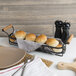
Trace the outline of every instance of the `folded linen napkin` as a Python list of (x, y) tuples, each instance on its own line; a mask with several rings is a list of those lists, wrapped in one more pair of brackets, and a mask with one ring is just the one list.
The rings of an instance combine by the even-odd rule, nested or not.
[(25, 69), (24, 76), (58, 76), (53, 72), (51, 71), (53, 70), (51, 70), (44, 64), (40, 58), (36, 56), (34, 60), (32, 62), (28, 63)]
[(43, 44), (31, 41), (19, 39), (17, 39), (18, 47), (21, 49), (25, 50), (27, 52), (31, 52), (35, 50), (41, 46), (42, 44), (43, 46)]
[(13, 67), (2, 70), (0, 70), (0, 76), (11, 76), (11, 74), (12, 74), (24, 64), (25, 63), (21, 63), (21, 64), (14, 66)]
[[(51, 71), (42, 61), (41, 58), (40, 58), (36, 56), (35, 56), (34, 60), (26, 65), (24, 73), (24, 76), (57, 76), (53, 71), (52, 73), (52, 69)], [(11, 71), (3, 75), (0, 75), (1, 76), (10, 76), (17, 70), (12, 70), (14, 71)], [(15, 74), (15, 76), (20, 76), (22, 71), (22, 68), (20, 71)]]

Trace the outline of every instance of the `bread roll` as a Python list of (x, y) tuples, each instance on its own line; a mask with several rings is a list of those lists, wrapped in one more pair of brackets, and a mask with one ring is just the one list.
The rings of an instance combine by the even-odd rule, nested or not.
[[(11, 42), (13, 42), (17, 39), (16, 38), (13, 34), (10, 39)], [(12, 39), (13, 38), (15, 39)]]
[[(62, 52), (62, 48), (60, 49), (55, 49), (54, 47), (53, 51), (56, 52)], [(62, 45), (60, 44), (55, 47), (62, 47)]]
[(26, 40), (33, 41), (35, 41), (36, 37), (36, 35), (34, 34), (27, 34), (26, 36)]
[(15, 37), (20, 39), (24, 39), (26, 35), (26, 32), (22, 31), (16, 31), (15, 36)]
[(47, 36), (43, 34), (39, 35), (36, 39), (36, 42), (41, 43), (45, 43), (47, 40)]
[(58, 42), (55, 38), (49, 38), (46, 42), (46, 44), (50, 46), (55, 47), (59, 44), (59, 40)]

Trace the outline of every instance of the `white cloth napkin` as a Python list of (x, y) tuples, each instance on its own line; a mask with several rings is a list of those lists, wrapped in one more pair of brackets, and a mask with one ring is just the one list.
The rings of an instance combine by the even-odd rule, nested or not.
[(43, 46), (43, 44), (31, 41), (19, 39), (17, 39), (18, 47), (21, 49), (25, 50), (27, 52), (31, 52), (35, 50), (41, 46), (42, 44)]
[(36, 56), (35, 58), (31, 63), (27, 64), (25, 71), (24, 76), (58, 76), (53, 72), (51, 71), (53, 70), (51, 70), (44, 64), (40, 58)]
[[(31, 62), (27, 64), (25, 68), (24, 76), (58, 76), (54, 72), (52, 72), (53, 71), (48, 68), (42, 61), (39, 57), (35, 56), (35, 59)], [(2, 76), (11, 76), (16, 70), (15, 71), (11, 71), (10, 73), (6, 73), (5, 75), (2, 75)], [(15, 76), (20, 76), (21, 75), (21, 72), (22, 70), (19, 71), (18, 73), (15, 74)], [(1, 76), (1, 75), (0, 75)]]
[(4, 70), (0, 70), (0, 76), (11, 76), (15, 71), (21, 67), (24, 63), (22, 63), (20, 64), (15, 66)]

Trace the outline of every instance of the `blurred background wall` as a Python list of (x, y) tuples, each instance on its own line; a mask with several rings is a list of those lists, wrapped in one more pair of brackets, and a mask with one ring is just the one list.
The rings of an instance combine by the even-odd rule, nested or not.
[(12, 25), (16, 28), (14, 29), (17, 29), (33, 33), (43, 33), (47, 35), (53, 36), (54, 29), (55, 25), (54, 24), (55, 20), (61, 20), (65, 21), (66, 19), (66, 21), (71, 23), (71, 26), (70, 33), (73, 33), (76, 37), (76, 0), (0, 0), (0, 32), (0, 36), (6, 36), (1, 30), (3, 28), (7, 25), (12, 24), (14, 24)]

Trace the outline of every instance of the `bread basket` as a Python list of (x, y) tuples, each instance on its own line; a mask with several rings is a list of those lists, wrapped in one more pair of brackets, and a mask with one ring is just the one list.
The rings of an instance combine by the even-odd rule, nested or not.
[[(61, 45), (62, 43), (62, 47), (55, 47), (49, 46), (45, 44), (40, 46), (40, 47), (35, 50), (36, 51), (38, 51), (48, 53), (50, 54), (59, 56), (63, 56), (64, 52), (65, 54), (66, 48), (66, 44), (64, 44), (60, 39), (56, 39), (58, 40)], [(12, 25), (11, 23), (9, 26), (7, 26), (1, 30), (7, 34), (9, 40), (9, 44), (12, 45), (18, 46), (16, 38), (14, 36), (14, 31), (15, 31), (13, 26)], [(51, 49), (55, 49), (53, 48), (58, 49), (62, 49), (62, 52), (55, 52)], [(8, 29), (12, 29), (10, 34), (7, 33), (9, 32), (6, 32)]]

